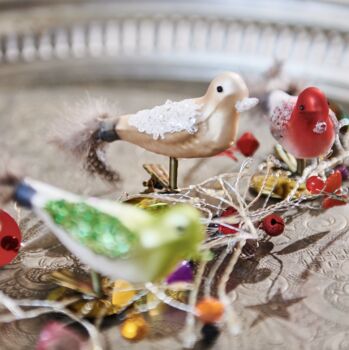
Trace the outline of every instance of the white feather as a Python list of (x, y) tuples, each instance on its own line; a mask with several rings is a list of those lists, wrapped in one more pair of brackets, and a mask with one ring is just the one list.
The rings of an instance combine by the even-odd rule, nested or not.
[(259, 102), (258, 98), (248, 98), (248, 97), (236, 102), (235, 107), (237, 111), (241, 113), (251, 109), (255, 107)]
[(313, 130), (313, 132), (318, 134), (322, 134), (326, 131), (327, 127), (327, 126), (326, 122), (317, 122)]

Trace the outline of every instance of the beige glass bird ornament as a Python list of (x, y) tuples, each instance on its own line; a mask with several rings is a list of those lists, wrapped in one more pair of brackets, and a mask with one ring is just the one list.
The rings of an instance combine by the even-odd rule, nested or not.
[(81, 106), (76, 115), (69, 119), (70, 126), (65, 126), (64, 131), (60, 137), (56, 139), (61, 146), (84, 160), (85, 167), (90, 173), (100, 175), (110, 181), (118, 181), (119, 175), (106, 164), (104, 146), (108, 143), (119, 140), (126, 141), (158, 154), (170, 157), (170, 188), (176, 188), (177, 158), (200, 158), (214, 156), (229, 148), (236, 138), (239, 122), (240, 113), (255, 106), (259, 101), (255, 98), (249, 98), (248, 88), (240, 75), (232, 72), (226, 72), (217, 76), (210, 84), (204, 96), (197, 98), (187, 99), (177, 102), (168, 101), (164, 104), (150, 109), (142, 110), (136, 113), (117, 116), (112, 106), (105, 101), (97, 100)]

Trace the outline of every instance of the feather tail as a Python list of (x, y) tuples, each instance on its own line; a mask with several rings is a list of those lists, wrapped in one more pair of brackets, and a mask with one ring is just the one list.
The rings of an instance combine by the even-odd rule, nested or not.
[(64, 117), (64, 122), (56, 123), (55, 130), (55, 135), (50, 139), (53, 143), (82, 162), (82, 164), (89, 174), (96, 175), (109, 182), (118, 182), (120, 178), (119, 174), (108, 165), (106, 154), (106, 143), (111, 142), (118, 139), (115, 129), (117, 120), (116, 116), (116, 108), (104, 99), (93, 99), (89, 98), (79, 103), (73, 108), (68, 109)]

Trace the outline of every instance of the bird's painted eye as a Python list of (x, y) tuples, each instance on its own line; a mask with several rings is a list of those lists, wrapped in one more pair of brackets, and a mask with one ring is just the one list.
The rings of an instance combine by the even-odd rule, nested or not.
[(305, 106), (304, 105), (300, 105), (299, 108), (300, 111), (304, 111), (305, 110)]
[(223, 91), (223, 87), (221, 86), (217, 86), (217, 92), (222, 93)]
[(179, 234), (183, 234), (185, 232), (186, 228), (184, 225), (178, 225), (176, 228), (176, 229)]

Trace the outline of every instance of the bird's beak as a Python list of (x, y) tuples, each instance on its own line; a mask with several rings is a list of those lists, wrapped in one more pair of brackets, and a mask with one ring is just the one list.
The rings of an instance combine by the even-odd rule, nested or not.
[(236, 102), (235, 107), (238, 112), (244, 112), (253, 108), (258, 104), (259, 100), (256, 98), (249, 98), (247, 97), (243, 99)]

